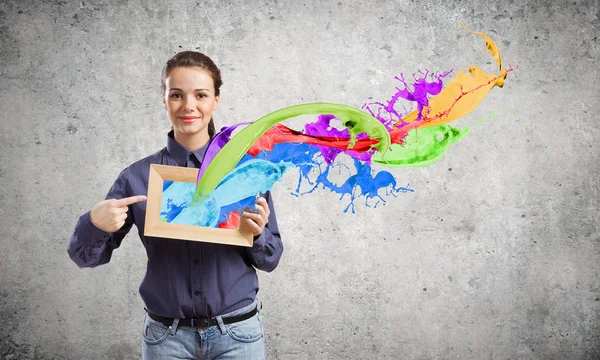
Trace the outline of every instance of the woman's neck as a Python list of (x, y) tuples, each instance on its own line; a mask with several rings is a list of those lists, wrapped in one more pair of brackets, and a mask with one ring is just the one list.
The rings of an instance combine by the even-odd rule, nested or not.
[(182, 134), (174, 130), (174, 137), (175, 141), (184, 147), (192, 152), (196, 152), (199, 149), (203, 147), (209, 142), (210, 138), (208, 132), (204, 132), (190, 135)]

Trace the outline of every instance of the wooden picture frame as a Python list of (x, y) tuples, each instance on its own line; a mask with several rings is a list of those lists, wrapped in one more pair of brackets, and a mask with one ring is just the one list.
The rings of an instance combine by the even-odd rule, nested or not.
[(151, 164), (150, 168), (145, 221), (144, 236), (148, 236), (175, 239), (206, 242), (229, 245), (251, 247), (253, 243), (253, 235), (244, 236), (238, 229), (227, 229), (213, 228), (181, 224), (173, 224), (160, 221), (162, 199), (164, 180), (195, 183), (197, 179), (199, 169), (155, 164)]

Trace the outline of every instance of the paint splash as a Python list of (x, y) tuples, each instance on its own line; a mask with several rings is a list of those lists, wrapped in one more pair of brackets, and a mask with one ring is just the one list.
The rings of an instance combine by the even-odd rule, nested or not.
[(375, 118), (357, 109), (346, 105), (326, 103), (314, 103), (291, 106), (271, 113), (257, 120), (243, 129), (235, 136), (230, 139), (216, 154), (213, 159), (203, 157), (203, 162), (209, 162), (206, 170), (198, 180), (197, 187), (194, 197), (194, 202), (199, 203), (207, 198), (226, 174), (232, 171), (252, 145), (272, 126), (282, 121), (302, 115), (319, 114), (334, 114), (349, 131), (348, 148), (354, 147), (359, 134), (365, 133), (375, 141), (370, 147), (381, 152), (386, 152), (390, 144), (390, 135), (386, 128)]
[(225, 176), (213, 192), (198, 206), (190, 206), (195, 192), (195, 183), (176, 182), (163, 192), (163, 202), (161, 208), (161, 213), (168, 222), (176, 224), (185, 224), (208, 227), (216, 227), (221, 221), (222, 208), (233, 205), (235, 209), (243, 203), (254, 197), (258, 193), (263, 193), (271, 189), (277, 181), (280, 181), (287, 168), (293, 167), (293, 163), (281, 161), (277, 163), (260, 159), (248, 159)]
[[(317, 103), (297, 105), (275, 111), (251, 123), (242, 123), (223, 128), (210, 142), (192, 192), (187, 187), (184, 193), (165, 200), (165, 221), (205, 226), (236, 227), (243, 209), (253, 205), (255, 192), (266, 192), (292, 167), (299, 170), (298, 186), (292, 193), (297, 196), (323, 188), (340, 194), (340, 199), (348, 198), (349, 202), (344, 211), (354, 210), (355, 199), (365, 197), (367, 207), (385, 203), (384, 197), (414, 191), (408, 186), (398, 186), (395, 178), (387, 171), (373, 171), (371, 163), (394, 167), (414, 167), (431, 165), (440, 159), (450, 146), (468, 134), (470, 128), (458, 129), (446, 124), (472, 112), (483, 100), (494, 86), (502, 87), (508, 73), (514, 69), (503, 69), (499, 49), (489, 37), (479, 32), (470, 32), (484, 37), (487, 49), (499, 65), (499, 74), (487, 74), (478, 67), (468, 67), (469, 73), (459, 72), (444, 86), (444, 81), (451, 76), (452, 71), (441, 72), (417, 71), (410, 86), (402, 73), (394, 79), (401, 84), (386, 102), (369, 102), (362, 107), (366, 112), (341, 104)], [(305, 125), (303, 131), (293, 130), (279, 123), (298, 115), (319, 114), (317, 121)], [(329, 176), (343, 165), (350, 174), (342, 181), (336, 184)], [(336, 163), (336, 158), (343, 153), (351, 157), (353, 169), (345, 165)], [(406, 113), (398, 110), (400, 100), (405, 100), (416, 109)], [(337, 121), (343, 126), (340, 130), (334, 126)], [(172, 193), (185, 190), (174, 187)], [(240, 127), (239, 133), (232, 135)]]
[(461, 130), (447, 125), (441, 125), (435, 127), (414, 129), (410, 131), (404, 141), (403, 145), (392, 145), (389, 152), (383, 154), (377, 153), (373, 158), (373, 162), (388, 166), (397, 167), (418, 167), (427, 166), (432, 164), (439, 160), (452, 144), (462, 139), (470, 131), (469, 126)]

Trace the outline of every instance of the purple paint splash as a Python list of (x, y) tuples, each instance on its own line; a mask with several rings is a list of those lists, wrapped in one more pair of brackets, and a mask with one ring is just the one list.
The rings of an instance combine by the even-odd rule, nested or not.
[[(417, 104), (418, 114), (417, 120), (421, 120), (423, 108), (429, 106), (429, 98), (440, 93), (443, 87), (443, 79), (451, 74), (452, 70), (442, 73), (434, 73), (430, 76), (432, 80), (428, 82), (429, 69), (424, 71), (420, 70), (417, 72), (422, 76), (417, 76), (417, 73), (412, 75), (414, 80), (413, 86), (413, 90), (411, 91), (402, 73), (394, 78), (403, 84), (403, 88), (396, 87), (396, 93), (384, 104), (380, 102), (368, 102), (361, 107), (366, 110), (374, 117), (384, 124), (389, 131), (399, 128), (407, 124), (403, 120), (403, 116), (396, 109), (397, 102), (401, 98)], [(407, 114), (413, 110), (404, 108), (404, 114)], [(370, 108), (375, 105), (377, 109), (376, 113)]]
[[(304, 133), (308, 135), (325, 136), (332, 137), (338, 139), (350, 139), (349, 130), (345, 128), (342, 130), (335, 128), (330, 125), (331, 120), (337, 119), (334, 115), (328, 114), (319, 116), (317, 121), (312, 123), (306, 124), (304, 128)], [(346, 153), (353, 158), (370, 163), (373, 152), (360, 153), (355, 151), (338, 149), (319, 145), (315, 145), (321, 152), (327, 164), (332, 164), (336, 157), (342, 152)], [(366, 134), (358, 134), (356, 139), (361, 139), (366, 137)]]
[[(404, 73), (394, 78), (402, 83), (403, 88), (396, 87), (396, 93), (384, 104), (380, 102), (372, 102), (364, 104), (361, 108), (367, 110), (370, 114), (381, 122), (386, 128), (390, 132), (396, 128), (400, 128), (408, 123), (402, 121), (403, 115), (396, 110), (396, 104), (400, 98), (404, 99), (417, 104), (418, 112), (418, 120), (422, 119), (422, 112), (423, 108), (429, 106), (429, 97), (439, 94), (443, 87), (443, 79), (451, 74), (452, 70), (440, 74), (438, 73), (429, 74), (429, 69), (413, 74), (414, 83), (412, 92), (404, 78)], [(337, 119), (333, 114), (319, 115), (317, 122), (306, 124), (304, 128), (304, 133), (308, 135), (327, 136), (331, 137), (348, 139), (350, 137), (347, 129), (340, 130), (331, 126), (331, 120)], [(326, 147), (327, 146), (317, 145), (323, 156), (327, 164), (332, 164), (336, 157), (341, 153), (346, 153), (353, 158), (370, 164), (374, 152), (365, 152), (361, 153), (352, 151)], [(413, 109), (408, 109), (404, 108), (404, 114), (408, 113)], [(366, 134), (359, 134), (358, 138), (365, 138)], [(377, 111), (375, 112), (370, 108), (377, 105)], [(426, 80), (430, 75), (431, 81)], [(400, 126), (393, 126), (399, 122)]]
[(199, 170), (196, 184), (197, 186), (201, 178), (212, 161), (216, 155), (227, 143), (231, 138), (233, 131), (237, 129), (239, 126), (251, 124), (253, 122), (243, 122), (230, 126), (226, 126), (221, 129), (210, 141), (207, 149), (203, 157), (200, 169)]

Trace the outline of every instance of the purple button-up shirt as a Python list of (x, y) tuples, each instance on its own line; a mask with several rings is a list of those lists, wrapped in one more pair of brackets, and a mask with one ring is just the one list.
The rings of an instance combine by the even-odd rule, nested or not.
[[(140, 286), (139, 291), (148, 311), (166, 317), (180, 318), (211, 317), (236, 310), (252, 303), (259, 289), (256, 269), (270, 272), (275, 269), (284, 250), (277, 225), (271, 197), (268, 191), (265, 196), (270, 208), (269, 221), (262, 234), (256, 238), (251, 248), (235, 246), (144, 236), (146, 201), (129, 205), (128, 215), (124, 226), (116, 232), (109, 233), (99, 229), (91, 223), (89, 210), (80, 217), (68, 245), (68, 254), (79, 267), (94, 267), (109, 262), (113, 250), (119, 247), (122, 240), (135, 223), (137, 227), (140, 238), (146, 250), (148, 259), (146, 274)], [(150, 164), (199, 167), (206, 146), (193, 153), (176, 142), (170, 131), (167, 146), (158, 152), (134, 163), (122, 171), (105, 198), (119, 199), (136, 195), (147, 195), (147, 190)]]

